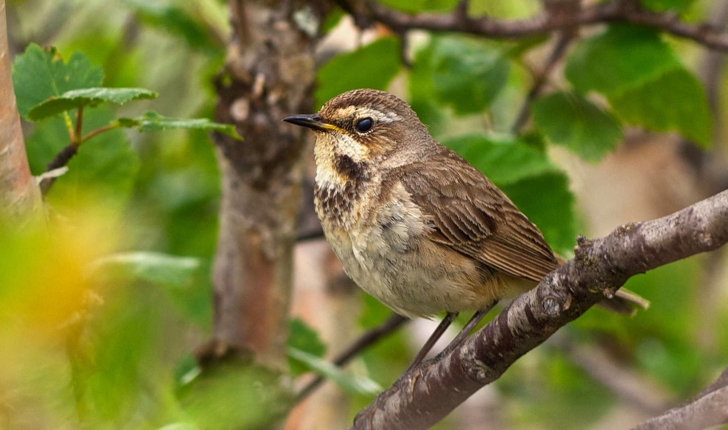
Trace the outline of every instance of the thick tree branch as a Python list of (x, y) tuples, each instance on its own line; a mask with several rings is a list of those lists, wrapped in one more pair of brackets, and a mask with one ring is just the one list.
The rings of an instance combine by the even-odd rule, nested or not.
[(591, 241), (580, 237), (575, 252), (575, 258), (546, 276), (536, 288), (518, 297), (493, 320), (459, 347), (422, 364), (404, 375), (356, 417), (353, 429), (426, 429), (441, 419), (476, 391), (497, 379), (520, 357), (543, 342), (561, 327), (580, 316), (601, 299), (614, 293), (630, 277), (695, 254), (717, 249), (728, 241), (728, 190), (673, 214), (656, 220), (623, 225), (606, 237)]
[(463, 32), (491, 38), (518, 38), (581, 26), (612, 22), (620, 22), (655, 27), (679, 37), (693, 40), (709, 48), (721, 51), (728, 51), (728, 36), (708, 24), (696, 25), (684, 23), (671, 13), (659, 13), (638, 8), (636, 2), (620, 1), (613, 1), (581, 9), (571, 14), (552, 14), (546, 13), (526, 20), (502, 21), (486, 17), (475, 18), (463, 17), (456, 14), (437, 15), (433, 14), (424, 14), (412, 15), (388, 9), (375, 2), (370, 2), (370, 12), (373, 19), (398, 30), (419, 29), (442, 32)]

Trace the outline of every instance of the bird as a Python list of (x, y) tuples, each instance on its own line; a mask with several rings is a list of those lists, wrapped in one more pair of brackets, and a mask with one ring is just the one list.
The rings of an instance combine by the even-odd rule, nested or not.
[[(324, 104), (318, 113), (287, 116), (283, 121), (310, 129), (315, 133), (314, 155), (316, 167), (314, 191), (315, 208), (327, 240), (348, 275), (358, 286), (398, 314), (410, 318), (430, 318), (444, 311), (445, 317), (407, 370), (420, 362), (456, 316), (462, 312), (474, 312), (473, 317), (450, 345), (457, 345), (498, 301), (512, 298), (536, 286), (544, 276), (564, 263), (552, 250), (540, 231), (496, 185), (454, 151), (436, 141), (411, 107), (403, 100), (387, 92), (370, 89), (357, 89), (340, 94)], [(634, 293), (619, 290), (612, 298), (605, 298), (604, 305), (617, 312), (632, 313), (635, 306), (646, 307), (647, 302)]]

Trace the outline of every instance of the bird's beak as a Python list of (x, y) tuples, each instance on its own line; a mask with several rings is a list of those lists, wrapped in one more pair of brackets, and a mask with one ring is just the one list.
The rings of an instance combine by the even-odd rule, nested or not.
[(326, 131), (327, 130), (340, 130), (337, 126), (323, 122), (321, 117), (317, 114), (312, 114), (308, 115), (296, 115), (290, 116), (283, 118), (283, 121), (288, 122), (293, 124), (310, 128), (314, 130)]

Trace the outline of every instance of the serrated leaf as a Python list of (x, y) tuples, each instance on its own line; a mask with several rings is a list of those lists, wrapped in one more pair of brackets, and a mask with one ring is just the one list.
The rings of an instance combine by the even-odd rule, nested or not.
[(90, 59), (80, 52), (73, 53), (67, 62), (64, 62), (59, 53), (53, 48), (46, 50), (35, 44), (30, 44), (24, 53), (16, 57), (12, 67), (13, 81), (17, 102), (18, 110), (21, 116), (27, 118), (28, 113), (32, 107), (52, 97), (57, 97), (68, 91), (77, 89), (98, 87), (102, 85), (104, 76), (102, 68), (92, 65)]
[(679, 68), (664, 74), (658, 78), (636, 89), (616, 95), (612, 95), (608, 97), (615, 113), (630, 124), (639, 125), (655, 131), (676, 131), (686, 138), (691, 140), (703, 147), (708, 147), (711, 141), (712, 131), (711, 114), (703, 87), (694, 75), (685, 69)]
[(90, 269), (93, 274), (113, 275), (122, 277), (142, 280), (154, 283), (176, 286), (186, 286), (192, 283), (200, 267), (200, 259), (191, 257), (182, 257), (159, 253), (141, 251), (112, 254), (101, 258), (95, 261)]
[(355, 395), (372, 395), (376, 394), (382, 390), (381, 386), (371, 379), (363, 376), (350, 374), (342, 370), (336, 366), (316, 356), (292, 347), (287, 347), (287, 353), (290, 358), (297, 361), (306, 366), (319, 375), (324, 377), (336, 383), (341, 389), (347, 393)]
[(106, 102), (118, 104), (123, 104), (129, 101), (141, 99), (154, 99), (159, 95), (155, 92), (140, 88), (110, 88), (99, 87), (95, 88), (88, 88), (68, 91), (56, 97), (55, 96), (32, 107), (28, 113), (28, 118), (33, 121), (38, 121), (50, 116), (54, 116), (67, 110), (74, 109), (83, 106), (94, 106)]
[(315, 92), (315, 97), (317, 108), (321, 107), (326, 101), (346, 91), (361, 88), (368, 88), (384, 90), (399, 71), (401, 67), (400, 49), (398, 39), (393, 37), (386, 37), (373, 42), (352, 52), (336, 56), (319, 68), (317, 78), (318, 86)]
[(582, 42), (570, 57), (565, 73), (577, 91), (584, 92), (592, 90), (600, 92), (607, 97), (616, 115), (627, 122), (658, 131), (674, 130), (703, 146), (708, 146), (711, 136), (711, 117), (702, 85), (681, 63), (669, 46), (662, 40), (656, 30), (626, 25), (612, 25), (606, 32)]
[(556, 168), (548, 159), (544, 153), (513, 138), (497, 139), (478, 134), (470, 134), (442, 141), (444, 145), (450, 147), (483, 173), (492, 181), (500, 186), (513, 183), (525, 178), (540, 175), (547, 172), (557, 172)]
[(216, 123), (204, 118), (190, 119), (168, 118), (151, 111), (145, 113), (143, 116), (135, 118), (119, 118), (117, 121), (121, 127), (134, 128), (141, 132), (160, 131), (174, 129), (194, 129), (208, 131), (217, 131), (228, 135), (234, 138), (242, 140), (233, 125)]
[(549, 172), (536, 176), (528, 177), (511, 184), (498, 185), (517, 206), (542, 232), (548, 244), (558, 253), (565, 253), (570, 251), (574, 246), (576, 235), (574, 208), (574, 197), (569, 189), (567, 176), (561, 172)]
[(616, 147), (622, 136), (622, 130), (619, 121), (609, 114), (579, 95), (562, 92), (557, 92), (538, 98), (531, 106), (531, 110), (535, 124), (548, 138), (552, 143), (564, 146), (588, 161), (597, 161)]
[(616, 24), (608, 27), (607, 31), (584, 40), (579, 43), (569, 57), (565, 69), (565, 76), (572, 84), (577, 92), (585, 93), (592, 90), (607, 95), (617, 94), (643, 85), (656, 79), (668, 71), (683, 67), (670, 47), (662, 40), (658, 31), (647, 27)]
[[(319, 337), (317, 332), (298, 318), (292, 318), (289, 324), (289, 335), (287, 344), (288, 346), (312, 355), (316, 357), (322, 357), (326, 351), (326, 346)], [(299, 360), (289, 358), (289, 362), (291, 373), (294, 377), (299, 375), (307, 371), (309, 367), (301, 364)]]
[(489, 106), (506, 84), (510, 67), (508, 61), (504, 58), (503, 51), (479, 40), (453, 36), (442, 36), (433, 40), (432, 66), (433, 70), (432, 79), (434, 83), (435, 97), (443, 104), (451, 105), (456, 113), (461, 115), (481, 112)]

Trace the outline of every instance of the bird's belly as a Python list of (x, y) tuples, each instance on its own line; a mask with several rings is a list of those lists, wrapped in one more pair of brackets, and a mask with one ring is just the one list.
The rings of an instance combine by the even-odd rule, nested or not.
[[(409, 235), (405, 227), (394, 225), (384, 228), (380, 224), (367, 228), (358, 228), (347, 231), (340, 229), (326, 232), (327, 237), (349, 277), (368, 293), (399, 314), (409, 317), (427, 317), (443, 311), (453, 312), (472, 311), (482, 308), (496, 298), (495, 278), (472, 260), (432, 242), (421, 234)], [(448, 257), (444, 262), (442, 256)]]

